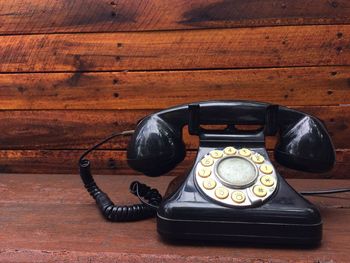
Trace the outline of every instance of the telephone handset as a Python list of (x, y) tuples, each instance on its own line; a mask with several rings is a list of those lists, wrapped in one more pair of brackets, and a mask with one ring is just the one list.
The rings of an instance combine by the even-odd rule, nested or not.
[[(322, 236), (322, 221), (318, 209), (288, 185), (271, 163), (265, 148), (265, 136), (280, 135), (274, 152), (275, 160), (282, 165), (294, 169), (311, 172), (323, 172), (332, 168), (335, 162), (334, 148), (326, 129), (320, 120), (308, 114), (281, 106), (249, 101), (208, 101), (174, 107), (147, 116), (139, 122), (128, 145), (127, 156), (130, 167), (149, 176), (159, 176), (168, 172), (184, 159), (186, 151), (182, 136), (182, 128), (188, 124), (189, 134), (199, 135), (200, 143), (194, 166), (186, 177), (170, 187), (171, 191), (163, 201), (158, 191), (138, 182), (131, 183), (131, 192), (138, 196), (143, 203), (130, 206), (122, 206), (114, 205), (105, 193), (98, 188), (91, 175), (89, 161), (84, 159), (85, 155), (106, 141), (120, 134), (113, 135), (86, 152), (80, 160), (80, 173), (86, 188), (95, 199), (103, 215), (108, 219), (114, 221), (128, 221), (157, 216), (157, 230), (163, 238), (176, 239), (226, 240), (230, 241), (299, 244), (318, 244)], [(263, 127), (255, 131), (240, 131), (235, 125), (259, 125)], [(223, 130), (207, 130), (200, 126), (211, 124), (223, 124), (228, 126)]]

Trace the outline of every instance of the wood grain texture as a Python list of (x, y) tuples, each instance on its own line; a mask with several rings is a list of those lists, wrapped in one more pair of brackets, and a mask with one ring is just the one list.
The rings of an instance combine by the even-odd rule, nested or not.
[[(164, 243), (158, 236), (154, 219), (136, 223), (112, 224), (104, 221), (95, 206), (94, 202), (83, 188), (78, 173), (77, 161), (83, 150), (113, 132), (133, 128), (137, 120), (154, 111), (178, 104), (202, 100), (223, 99), (248, 99), (288, 105), (314, 115), (325, 121), (336, 148), (336, 165), (332, 171), (321, 174), (311, 174), (288, 169), (274, 163), (279, 172), (286, 178), (305, 178), (301, 180), (287, 179), (298, 190), (308, 190), (350, 187), (350, 2), (346, 0), (174, 0), (59, 0), (14, 0), (0, 2), (0, 232), (0, 262), (221, 262), (348, 262), (350, 247), (350, 193), (329, 197), (309, 197), (320, 209), (324, 222), (324, 239), (321, 247), (310, 250), (303, 249), (235, 247), (219, 244), (211, 246), (205, 243), (194, 245)], [(186, 159), (166, 176), (155, 178), (140, 176), (127, 166), (125, 149), (128, 138), (117, 140), (90, 155), (94, 174), (109, 174), (105, 176), (96, 176), (96, 181), (118, 204), (139, 202), (127, 190), (131, 181), (136, 179), (158, 188), (163, 192), (174, 175), (186, 175), (194, 160), (199, 139), (185, 132), (184, 138), (188, 149)], [(273, 149), (276, 140), (268, 137), (267, 148)]]
[[(83, 151), (81, 150), (2, 150), (0, 153), (0, 173), (14, 173), (55, 174), (77, 174), (78, 168), (78, 160)], [(92, 161), (93, 174), (107, 174), (118, 175), (122, 174), (131, 176), (138, 173), (129, 167), (126, 160), (126, 151), (122, 150), (99, 150), (90, 154), (88, 158)], [(275, 162), (273, 156), (273, 151), (269, 151), (269, 155), (280, 174), (287, 178), (315, 178), (332, 179), (350, 179), (349, 171), (350, 169), (350, 150), (336, 150), (336, 162), (335, 166), (331, 171), (324, 173), (308, 173), (289, 169), (282, 166)], [(187, 174), (192, 167), (196, 156), (196, 151), (191, 150), (187, 152), (185, 160), (176, 167), (166, 175), (182, 175)]]
[[(350, 216), (349, 198), (350, 194), (345, 194), (329, 197), (310, 197), (309, 199), (319, 207), (324, 223), (324, 232), (322, 246), (313, 249), (276, 247), (272, 248), (263, 247), (235, 246), (224, 244), (211, 245), (203, 242), (196, 245), (176, 243), (172, 244), (162, 241), (156, 233), (155, 219), (138, 222), (117, 224), (105, 222), (97, 210), (95, 204), (83, 187), (79, 177), (74, 175), (9, 175), (3, 174), (0, 178), (2, 197), (0, 201), (1, 229), (0, 244), (1, 248), (0, 257), (0, 262), (50, 262), (54, 261), (77, 262), (95, 261), (104, 262), (234, 262), (346, 262), (348, 258), (350, 235), (348, 224)], [(127, 191), (131, 178), (127, 176), (96, 176), (96, 180), (116, 203), (129, 203), (137, 202), (136, 198), (130, 195)], [(288, 182), (298, 190), (335, 188), (349, 186), (349, 180), (289, 180)], [(163, 192), (172, 177), (148, 178), (144, 176), (132, 177), (158, 188)]]
[[(0, 111), (0, 129), (2, 133), (0, 137), (0, 141), (1, 149), (67, 149), (86, 149), (98, 141), (106, 137), (112, 133), (127, 130), (134, 129), (137, 121), (156, 110), (84, 110), (16, 111)], [(330, 133), (334, 144), (337, 149), (345, 149), (350, 148), (350, 105), (344, 106), (311, 107), (307, 106), (295, 107), (295, 108), (313, 115), (323, 120)], [(117, 139), (110, 143), (106, 144), (101, 148), (110, 149), (125, 149), (128, 137)], [(188, 149), (197, 149), (198, 145), (198, 136), (189, 136), (186, 127), (184, 130), (184, 139)], [(274, 137), (267, 139), (267, 148), (271, 149), (275, 143)], [(169, 107), (174, 105), (166, 105)]]
[(331, 26), (303, 26), (248, 28), (208, 30), (196, 30), (128, 33), (64, 34), (3, 36), (0, 45), (0, 72), (30, 72), (81, 71), (144, 70), (196, 69), (267, 67), (345, 65), (350, 65), (350, 25), (333, 25)]
[(52, 73), (0, 74), (0, 109), (119, 109), (146, 109), (165, 108), (171, 105), (182, 104), (197, 101), (228, 99), (241, 100), (263, 100), (267, 102), (285, 105), (333, 105), (346, 104), (350, 102), (350, 67), (318, 67), (222, 70), (171, 71), (137, 72)]
[(261, 26), (290, 25), (321, 24), (345, 24), (350, 22), (350, 3), (345, 0), (336, 0), (332, 1), (322, 0), (286, 0), (247, 1), (241, 0), (236, 1), (224, 0), (152, 0), (140, 1), (120, 0), (116, 1), (104, 0), (77, 0), (73, 1), (65, 0), (58, 1), (48, 0), (15, 0), (11, 1), (2, 1), (0, 5), (0, 34), (52, 33), (63, 32), (105, 32), (128, 31), (163, 30), (202, 28), (246, 27)]

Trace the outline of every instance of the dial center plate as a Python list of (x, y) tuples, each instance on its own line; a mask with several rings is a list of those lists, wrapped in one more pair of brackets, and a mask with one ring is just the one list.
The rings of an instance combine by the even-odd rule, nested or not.
[(243, 158), (237, 157), (226, 157), (218, 162), (216, 168), (216, 172), (218, 176), (223, 182), (229, 186), (240, 188), (249, 185), (254, 182), (257, 176), (257, 171), (254, 165), (249, 161)]

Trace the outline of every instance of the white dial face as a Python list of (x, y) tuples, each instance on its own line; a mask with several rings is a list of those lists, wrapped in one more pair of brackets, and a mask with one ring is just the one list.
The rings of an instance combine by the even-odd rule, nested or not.
[(257, 171), (252, 163), (242, 158), (238, 157), (230, 157), (224, 159), (218, 163), (217, 170), (217, 175), (225, 182), (229, 184), (233, 187), (240, 187), (247, 186), (255, 180), (257, 176)]

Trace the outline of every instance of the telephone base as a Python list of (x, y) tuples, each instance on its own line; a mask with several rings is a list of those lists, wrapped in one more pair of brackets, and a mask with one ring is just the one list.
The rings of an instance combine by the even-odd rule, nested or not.
[[(198, 171), (195, 165), (188, 176), (175, 179), (169, 186), (166, 197), (157, 211), (157, 229), (160, 235), (165, 239), (199, 240), (204, 241), (226, 241), (238, 243), (260, 243), (264, 245), (270, 244), (302, 246), (315, 246), (319, 244), (322, 238), (322, 218), (317, 208), (292, 188), (277, 171), (270, 173), (274, 176), (274, 190), (268, 198), (259, 202), (252, 202), (242, 206), (233, 206), (229, 202), (225, 203), (215, 199), (203, 192), (196, 178)], [(200, 147), (195, 164), (199, 163), (207, 153), (216, 149)], [(266, 150), (262, 148), (251, 148), (251, 150), (263, 156), (265, 160), (269, 160)], [(246, 191), (246, 197), (252, 192)], [(228, 194), (226, 199), (233, 195)], [(254, 185), (249, 187), (254, 188)]]
[(170, 219), (157, 215), (158, 232), (165, 240), (192, 240), (228, 242), (236, 243), (242, 245), (246, 244), (277, 245), (288, 245), (319, 246), (322, 236), (322, 223), (316, 224), (280, 224), (276, 223), (246, 222), (203, 221), (195, 220), (176, 220)]

